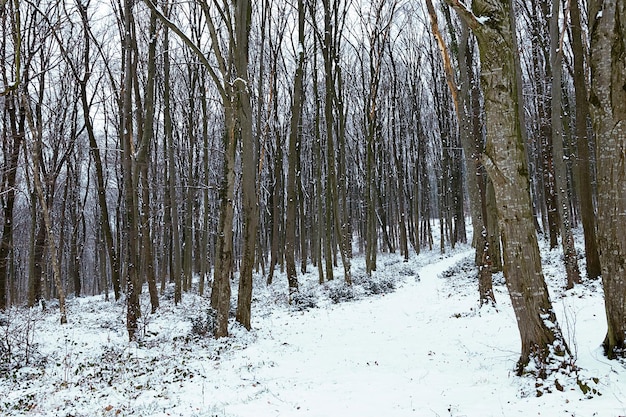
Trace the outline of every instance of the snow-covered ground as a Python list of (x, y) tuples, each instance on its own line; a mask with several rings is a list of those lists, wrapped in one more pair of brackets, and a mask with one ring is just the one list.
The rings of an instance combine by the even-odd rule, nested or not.
[[(515, 319), (501, 276), (494, 279), (498, 308), (477, 308), (477, 286), (471, 266), (472, 249), (462, 244), (444, 254), (426, 251), (404, 264), (398, 255), (381, 255), (372, 282), (365, 278), (363, 262), (357, 257), (354, 261), (355, 288), (347, 291), (339, 279), (319, 287), (314, 269), (300, 278), (302, 295), (297, 306), (288, 306), (285, 276), (279, 274), (269, 288), (258, 275), (253, 307), (253, 330), (248, 332), (232, 324), (231, 337), (217, 341), (195, 333), (202, 332), (209, 299), (185, 293), (182, 305), (174, 306), (172, 298), (164, 297), (158, 314), (144, 316), (141, 323), (142, 343), (128, 344), (124, 325), (125, 311), (123, 302), (105, 302), (103, 296), (68, 299), (68, 325), (60, 327), (54, 306), (45, 315), (38, 310), (12, 310), (2, 324), (0, 338), (12, 340), (16, 362), (29, 346), (29, 365), (0, 376), (0, 416), (143, 416), (288, 417), (497, 416), (626, 416), (626, 365), (604, 358), (600, 345), (606, 330), (600, 283), (590, 282), (565, 293), (559, 251), (542, 250), (545, 272), (557, 314), (580, 369), (579, 378), (600, 392), (583, 394), (572, 376), (562, 376), (563, 392), (555, 389), (538, 397), (535, 379), (515, 376), (514, 367), (519, 355), (520, 344)], [(29, 334), (33, 339), (17, 341), (18, 336)], [(34, 330), (26, 333), (25, 324), (30, 323)]]

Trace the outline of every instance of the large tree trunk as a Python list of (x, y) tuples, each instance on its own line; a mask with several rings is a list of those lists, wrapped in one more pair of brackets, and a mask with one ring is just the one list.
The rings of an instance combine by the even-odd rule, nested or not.
[(220, 192), (220, 212), (218, 228), (218, 236), (216, 248), (215, 270), (211, 298), (211, 306), (217, 313), (215, 334), (216, 338), (228, 336), (228, 323), (231, 291), (230, 282), (233, 265), (233, 230), (234, 208), (235, 168), (236, 144), (236, 127), (235, 110), (229, 103), (225, 103), (225, 115), (224, 149), (223, 174)]
[[(296, 237), (296, 215), (297, 201), (296, 190), (298, 178), (296, 170), (300, 156), (301, 124), (303, 89), (304, 63), (304, 48), (300, 47), (298, 51), (297, 60), (297, 66), (294, 78), (294, 82), (293, 99), (291, 109), (291, 121), (288, 148), (287, 196), (286, 222), (285, 225), (285, 259), (290, 298), (291, 302), (291, 296), (298, 291), (298, 284), (295, 261)], [(298, 37), (299, 45), (304, 45), (304, 36), (305, 12), (303, 0), (298, 0)]]
[[(532, 360), (540, 377), (550, 373), (553, 368), (547, 364), (556, 360), (555, 355), (566, 355), (569, 351), (555, 316), (543, 276), (537, 238), (533, 225), (526, 158), (520, 128), (518, 115), (516, 74), (513, 55), (515, 31), (511, 24), (511, 2), (507, 0), (483, 0), (473, 2), (473, 15), (457, 1), (449, 0), (458, 13), (464, 18), (477, 36), (481, 59), (481, 84), (484, 90), (487, 137), (486, 153), (482, 158), (494, 185), (503, 245), (504, 273), (517, 321), (522, 343), (522, 349), (516, 372), (521, 375)], [(489, 16), (487, 24), (481, 24), (475, 16)]]
[(587, 278), (595, 279), (601, 276), (600, 258), (598, 252), (596, 230), (596, 221), (593, 200), (593, 190), (591, 176), (588, 121), (589, 111), (585, 70), (584, 67), (585, 53), (583, 45), (580, 10), (578, 0), (572, 0), (570, 9), (571, 13), (571, 18), (573, 61), (573, 80), (576, 105), (575, 109), (576, 117), (575, 130), (578, 155), (576, 161), (578, 184), (578, 197), (580, 201), (580, 212), (584, 234)]
[(133, 68), (132, 64), (133, 52), (131, 34), (133, 0), (125, 0), (124, 7), (124, 30), (123, 47), (124, 51), (123, 92), (121, 112), (121, 119), (122, 167), (124, 194), (124, 205), (123, 209), (124, 217), (123, 228), (126, 247), (125, 265), (126, 269), (127, 307), (127, 317), (126, 323), (129, 340), (137, 339), (138, 321), (141, 314), (139, 299), (141, 288), (141, 283), (139, 279), (139, 261), (138, 246), (139, 236), (138, 229), (136, 189), (133, 179), (133, 174), (135, 167), (133, 152), (133, 131), (132, 92)]
[(559, 44), (559, 28), (558, 21), (560, 0), (552, 0), (552, 9), (550, 21), (550, 58), (552, 62), (551, 111), (552, 137), (553, 142), (554, 164), (557, 208), (560, 220), (561, 241), (567, 278), (567, 288), (571, 289), (576, 284), (580, 283), (580, 276), (571, 222), (569, 190), (563, 142), (564, 138), (562, 122), (561, 55)]
[(236, 44), (234, 60), (238, 79), (242, 82), (236, 82), (238, 128), (242, 143), (242, 183), (243, 239), (242, 259), (238, 292), (238, 300), (236, 316), (236, 320), (247, 329), (251, 329), (251, 305), (253, 285), (252, 275), (255, 261), (258, 223), (258, 202), (256, 173), (258, 160), (255, 139), (253, 132), (253, 124), (251, 100), (249, 87), (248, 68), (249, 36), (251, 20), (252, 6), (250, 0), (242, 1), (235, 1), (235, 36)]
[(597, 137), (598, 177), (598, 242), (602, 272), (608, 330), (604, 343), (605, 352), (609, 358), (626, 355), (626, 269), (624, 262), (626, 255), (626, 227), (623, 216), (626, 212), (626, 167), (624, 163), (624, 150), (626, 146), (626, 78), (626, 62), (623, 57), (626, 46), (626, 0), (606, 0), (602, 2), (594, 0), (589, 5), (589, 17), (591, 32), (591, 61), (592, 79), (590, 103), (594, 129)]
[(0, 201), (2, 205), (4, 218), (2, 230), (2, 235), (0, 239), (0, 312), (9, 306), (9, 284), (14, 278), (10, 275), (11, 256), (13, 241), (13, 213), (15, 202), (16, 190), (15, 186), (16, 182), (18, 165), (21, 148), (24, 138), (25, 115), (23, 110), (20, 105), (19, 118), (16, 109), (16, 98), (12, 94), (5, 98), (5, 107), (9, 116), (10, 132), (10, 136), (8, 129), (5, 129), (3, 140), (6, 144), (2, 147), (8, 151), (4, 156), (4, 175), (2, 179), (2, 188), (0, 191), (2, 198)]
[(154, 139), (154, 106), (156, 63), (157, 19), (156, 13), (152, 10), (150, 18), (150, 42), (148, 56), (148, 67), (147, 82), (144, 102), (145, 112), (142, 136), (137, 159), (141, 184), (141, 202), (142, 206), (141, 213), (140, 232), (142, 249), (141, 262), (148, 286), (151, 304), (151, 312), (155, 313), (159, 306), (159, 302), (154, 263), (153, 244), (150, 215), (150, 188), (149, 179), (150, 151), (151, 143)]
[(169, 51), (169, 31), (167, 27), (164, 30), (163, 51), (164, 90), (163, 94), (164, 146), (166, 154), (167, 174), (165, 181), (166, 188), (165, 193), (165, 218), (170, 220), (165, 222), (170, 229), (169, 236), (169, 242), (165, 241), (169, 252), (169, 266), (170, 280), (174, 282), (174, 303), (177, 304), (182, 301), (182, 264), (181, 245), (176, 187), (176, 165), (174, 149), (174, 137), (173, 126), (171, 118), (170, 58)]

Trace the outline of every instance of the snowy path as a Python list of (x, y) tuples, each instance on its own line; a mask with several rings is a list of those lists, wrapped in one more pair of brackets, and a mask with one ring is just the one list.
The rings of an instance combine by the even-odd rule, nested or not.
[[(249, 361), (248, 369), (242, 371), (242, 378), (255, 385), (256, 391), (252, 393), (243, 386), (244, 396), (239, 398), (241, 404), (225, 406), (225, 411), (243, 416), (364, 416), (455, 415), (460, 400), (470, 400), (476, 412), (494, 408), (493, 404), (480, 405), (486, 389), (496, 393), (501, 383), (494, 384), (490, 368), (492, 361), (504, 361), (510, 366), (516, 359), (516, 346), (509, 346), (510, 352), (495, 351), (492, 358), (477, 357), (479, 350), (484, 353), (486, 340), (473, 340), (472, 329), (467, 325), (457, 328), (451, 315), (468, 313), (474, 300), (464, 307), (453, 295), (442, 291), (443, 280), (438, 276), (445, 268), (471, 253), (466, 251), (419, 269), (420, 281), (410, 280), (398, 291), (387, 295), (333, 306), (328, 309), (314, 309), (302, 314), (280, 314), (262, 323), (258, 342), (246, 349), (243, 358)], [(516, 330), (509, 326), (503, 329), (492, 329), (510, 340), (516, 340)], [(493, 386), (485, 387), (488, 380)]]
[[(124, 324), (125, 304), (105, 301), (100, 296), (70, 300), (72, 326), (59, 330), (56, 315), (50, 314), (39, 321), (38, 335), (47, 366), (21, 369), (14, 379), (0, 379), (0, 415), (42, 417), (400, 417), (508, 417), (525, 416), (568, 417), (626, 417), (626, 365), (605, 359), (599, 345), (606, 331), (600, 284), (591, 282), (565, 293), (561, 288), (564, 278), (558, 251), (542, 253), (545, 274), (553, 295), (555, 310), (585, 378), (598, 377), (602, 395), (587, 400), (573, 381), (564, 381), (565, 391), (535, 396), (534, 380), (512, 374), (520, 349), (516, 321), (503, 285), (494, 286), (499, 309), (477, 309), (477, 287), (473, 272), (456, 265), (454, 277), (442, 278), (441, 273), (473, 253), (465, 245), (443, 257), (435, 252), (425, 252), (404, 264), (397, 255), (382, 255), (376, 278), (402, 278), (403, 283), (392, 293), (365, 297), (355, 301), (327, 305), (329, 289), (340, 285), (318, 286), (314, 272), (301, 278), (303, 289), (313, 291), (321, 307), (299, 312), (286, 305), (286, 279), (282, 274), (271, 287), (258, 286), (253, 307), (253, 332), (233, 326), (233, 337), (221, 339), (191, 337), (191, 319), (204, 312), (209, 300), (190, 294), (179, 307), (166, 302), (155, 316), (147, 316), (146, 340), (142, 344), (128, 343)], [(362, 258), (353, 263), (354, 275), (363, 273)]]
[[(421, 280), (410, 279), (394, 293), (307, 311), (303, 313), (280, 311), (258, 321), (258, 341), (216, 365), (213, 386), (201, 388), (203, 401), (213, 403), (210, 415), (247, 417), (292, 416), (315, 417), (344, 416), (367, 417), (422, 416), (478, 417), (501, 416), (625, 416), (623, 401), (616, 395), (608, 403), (582, 399), (580, 392), (572, 390), (535, 398), (532, 386), (528, 397), (520, 396), (521, 383), (530, 383), (514, 376), (512, 371), (519, 352), (519, 338), (513, 314), (505, 294), (498, 292), (500, 311), (475, 312), (477, 298), (467, 284), (455, 292), (455, 286), (438, 275), (448, 267), (470, 255), (472, 251), (464, 251), (447, 258), (438, 260), (417, 270)], [(607, 370), (605, 375), (597, 374), (612, 391), (622, 393), (623, 379)], [(597, 348), (586, 358), (597, 364)], [(592, 318), (581, 314), (578, 320), (583, 323)]]

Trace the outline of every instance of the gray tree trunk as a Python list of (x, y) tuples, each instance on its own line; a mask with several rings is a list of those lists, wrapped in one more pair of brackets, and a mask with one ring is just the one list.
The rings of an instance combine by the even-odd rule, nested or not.
[(123, 229), (126, 247), (125, 265), (126, 269), (127, 311), (126, 323), (129, 340), (137, 339), (138, 321), (141, 314), (139, 299), (141, 288), (141, 283), (139, 279), (139, 255), (138, 251), (139, 231), (137, 212), (136, 188), (133, 179), (133, 173), (136, 169), (133, 154), (133, 134), (134, 130), (132, 104), (132, 89), (134, 76), (132, 62), (133, 58), (132, 19), (133, 0), (124, 0), (124, 31), (123, 46), (124, 52), (123, 69), (123, 91), (121, 111), (121, 124), (122, 162), (124, 206), (123, 205), (124, 221)]
[(293, 99), (291, 109), (291, 120), (288, 149), (287, 196), (287, 202), (285, 232), (285, 257), (287, 276), (290, 296), (298, 291), (298, 284), (295, 261), (296, 237), (296, 216), (297, 202), (296, 190), (298, 178), (296, 170), (300, 156), (301, 123), (303, 90), (304, 62), (304, 36), (305, 12), (303, 0), (298, 0), (298, 41), (300, 46), (297, 58), (297, 66), (294, 78), (294, 82)]
[(567, 172), (564, 154), (562, 116), (561, 60), (562, 56), (559, 47), (559, 37), (560, 33), (558, 22), (560, 0), (552, 0), (552, 9), (550, 21), (550, 55), (552, 71), (551, 99), (551, 117), (553, 148), (557, 207), (560, 220), (561, 241), (567, 278), (567, 288), (571, 289), (576, 284), (580, 283), (580, 275), (572, 230), (570, 208), (569, 188), (567, 178)]
[[(447, 0), (477, 35), (481, 59), (481, 84), (484, 90), (487, 137), (487, 144), (483, 162), (493, 182), (503, 245), (504, 273), (517, 321), (522, 343), (522, 349), (516, 372), (521, 375), (532, 360), (538, 376), (542, 377), (551, 372), (552, 367), (548, 364), (558, 359), (555, 355), (567, 356), (569, 349), (563, 337), (554, 312), (543, 276), (537, 238), (533, 225), (526, 158), (523, 142), (521, 136), (518, 113), (516, 73), (513, 54), (515, 31), (511, 24), (511, 2), (507, 0), (482, 0), (473, 2), (473, 14), (457, 1)], [(480, 23), (475, 16), (489, 16), (486, 24)]]
[(571, 18), (573, 61), (573, 80), (576, 104), (575, 110), (576, 116), (575, 130), (578, 155), (576, 162), (578, 185), (578, 197), (580, 201), (580, 212), (584, 234), (587, 278), (594, 279), (600, 277), (601, 273), (600, 261), (598, 252), (596, 230), (596, 220), (593, 201), (593, 190), (591, 177), (589, 131), (587, 125), (589, 114), (589, 108), (587, 94), (587, 80), (585, 72), (584, 63), (586, 53), (583, 46), (580, 10), (578, 0), (572, 0), (570, 9), (571, 13)]
[(626, 166), (624, 162), (624, 150), (626, 146), (626, 63), (624, 56), (626, 44), (626, 0), (592, 0), (589, 5), (589, 19), (591, 31), (590, 58), (592, 79), (590, 101), (593, 124), (597, 139), (598, 175), (598, 242), (602, 272), (608, 330), (604, 343), (605, 352), (609, 358), (626, 355), (626, 267), (624, 263), (626, 256), (626, 226), (624, 222), (626, 211)]
[(236, 317), (237, 321), (248, 330), (251, 328), (251, 305), (253, 286), (252, 276), (256, 252), (258, 220), (258, 206), (257, 183), (256, 175), (258, 162), (255, 138), (253, 134), (253, 122), (248, 71), (249, 55), (249, 36), (251, 20), (252, 6), (250, 0), (234, 1), (234, 15), (235, 46), (233, 58), (238, 82), (234, 83), (236, 88), (237, 115), (236, 113), (238, 128), (242, 143), (242, 182), (243, 240), (243, 245)]

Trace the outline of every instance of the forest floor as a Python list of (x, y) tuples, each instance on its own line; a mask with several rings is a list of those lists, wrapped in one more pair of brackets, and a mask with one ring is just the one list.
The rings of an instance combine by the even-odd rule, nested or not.
[[(231, 337), (218, 340), (200, 334), (207, 330), (208, 298), (184, 293), (183, 302), (176, 307), (168, 290), (157, 313), (141, 318), (141, 343), (127, 343), (124, 302), (105, 301), (103, 295), (68, 299), (68, 324), (60, 327), (58, 309), (51, 305), (45, 313), (38, 309), (15, 309), (0, 319), (0, 339), (12, 349), (10, 357), (4, 356), (0, 373), (0, 416), (133, 416), (290, 417), (499, 416), (588, 416), (611, 417), (626, 416), (626, 364), (605, 359), (600, 345), (606, 330), (601, 283), (589, 281), (566, 292), (560, 252), (542, 248), (543, 268), (557, 315), (580, 370), (578, 375), (558, 375), (560, 391), (529, 377), (517, 377), (513, 371), (521, 349), (515, 318), (501, 275), (493, 276), (497, 307), (478, 308), (476, 275), (471, 265), (472, 249), (460, 244), (454, 250), (421, 252), (405, 264), (397, 254), (379, 255), (377, 270), (369, 280), (365, 275), (363, 261), (357, 255), (353, 264), (355, 284), (350, 290), (338, 279), (320, 286), (314, 268), (300, 278), (301, 295), (293, 305), (288, 304), (286, 276), (278, 274), (269, 288), (259, 274), (253, 302), (253, 329), (248, 332), (232, 323)], [(582, 393), (576, 379), (587, 381), (596, 392)], [(149, 312), (148, 297), (143, 295), (144, 311)]]

